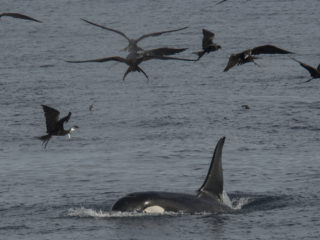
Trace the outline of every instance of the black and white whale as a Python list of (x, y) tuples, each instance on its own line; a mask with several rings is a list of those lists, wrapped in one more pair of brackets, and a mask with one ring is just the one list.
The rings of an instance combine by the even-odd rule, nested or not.
[(198, 191), (194, 194), (163, 192), (142, 192), (132, 193), (120, 199), (113, 205), (112, 211), (131, 212), (159, 213), (170, 212), (197, 213), (205, 212), (212, 213), (224, 213), (233, 211), (231, 207), (224, 203), (223, 190), (222, 152), (223, 146), (225, 141), (225, 137), (222, 137), (218, 142), (215, 148), (214, 152), (208, 173), (204, 182)]

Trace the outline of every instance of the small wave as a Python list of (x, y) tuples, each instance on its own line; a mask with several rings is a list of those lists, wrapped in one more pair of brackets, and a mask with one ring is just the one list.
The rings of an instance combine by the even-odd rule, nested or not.
[(234, 199), (232, 202), (232, 209), (236, 210), (240, 210), (241, 209), (246, 205), (249, 203), (249, 198), (243, 197), (242, 197), (238, 199)]
[(0, 230), (16, 230), (14, 231), (21, 229), (28, 229), (30, 228), (25, 225), (19, 225), (17, 226), (2, 226), (1, 225)]

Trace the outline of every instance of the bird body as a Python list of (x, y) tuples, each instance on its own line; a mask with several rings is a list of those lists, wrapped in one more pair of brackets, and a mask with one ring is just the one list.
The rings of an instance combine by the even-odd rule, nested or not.
[(38, 138), (43, 141), (44, 147), (46, 147), (48, 143), (52, 136), (63, 136), (68, 135), (69, 139), (71, 138), (71, 132), (73, 132), (79, 126), (74, 126), (67, 130), (65, 130), (63, 126), (64, 122), (68, 122), (71, 116), (71, 112), (69, 112), (67, 116), (64, 117), (59, 120), (59, 118), (60, 112), (57, 110), (51, 107), (44, 105), (42, 105), (46, 121), (47, 135), (45, 135)]

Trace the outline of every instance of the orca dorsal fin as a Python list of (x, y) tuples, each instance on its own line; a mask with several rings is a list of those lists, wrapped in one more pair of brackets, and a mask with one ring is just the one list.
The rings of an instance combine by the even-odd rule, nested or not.
[(215, 195), (219, 198), (221, 198), (223, 191), (223, 181), (222, 160), (222, 150), (224, 145), (225, 139), (225, 137), (222, 137), (218, 142), (215, 148), (209, 170), (205, 180), (203, 184), (199, 190), (199, 193), (203, 192), (213, 194)]

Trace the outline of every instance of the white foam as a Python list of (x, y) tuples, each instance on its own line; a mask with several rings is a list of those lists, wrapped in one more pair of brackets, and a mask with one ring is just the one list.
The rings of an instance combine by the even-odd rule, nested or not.
[[(96, 210), (92, 209), (88, 209), (84, 207), (79, 207), (81, 208), (72, 208), (68, 209), (67, 214), (67, 216), (74, 217), (84, 217), (103, 218), (124, 217), (138, 217), (151, 216), (164, 215), (168, 215), (172, 216), (181, 215), (181, 213), (169, 212), (164, 212), (166, 211), (159, 212), (160, 209), (155, 209), (151, 207), (147, 211), (142, 213), (134, 212), (128, 212), (108, 211)], [(151, 211), (153, 210), (159, 210), (157, 211)]]
[(240, 198), (232, 202), (232, 208), (236, 210), (238, 210), (242, 209), (243, 206), (247, 204), (248, 204), (249, 200), (249, 198)]
[(222, 196), (222, 202), (226, 205), (231, 208), (233, 208), (232, 203), (227, 193), (228, 192), (223, 191)]

